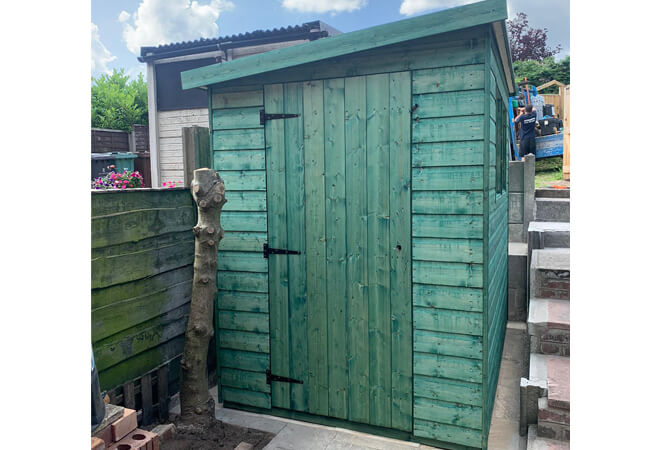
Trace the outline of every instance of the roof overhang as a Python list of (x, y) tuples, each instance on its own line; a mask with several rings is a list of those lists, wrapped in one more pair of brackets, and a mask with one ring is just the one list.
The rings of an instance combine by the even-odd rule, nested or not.
[[(247, 77), (259, 74), (345, 55), (466, 28), (493, 23), (503, 24), (507, 16), (507, 7), (506, 0), (487, 0), (467, 5), (448, 9), (434, 13), (343, 34), (337, 36), (245, 57), (239, 59), (181, 72), (182, 89), (190, 89)], [(508, 64), (504, 63), (504, 69), (512, 82), (512, 66), (507, 67), (510, 63), (510, 52), (501, 51), (502, 58), (506, 55)], [(501, 26), (502, 32), (505, 33), (505, 26)], [(508, 43), (507, 35), (503, 42)]]
[(502, 64), (506, 79), (509, 93), (512, 95), (516, 94), (515, 83), (515, 78), (512, 61), (508, 36), (504, 21), (493, 22), (493, 30), (501, 59)]

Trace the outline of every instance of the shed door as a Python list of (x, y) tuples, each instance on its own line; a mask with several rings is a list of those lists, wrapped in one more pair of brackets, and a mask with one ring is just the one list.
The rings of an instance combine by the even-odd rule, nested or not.
[(265, 125), (268, 203), (268, 244), (271, 248), (298, 251), (302, 254), (269, 254), (271, 375), (303, 382), (273, 381), (271, 386), (272, 406), (402, 430), (412, 430), (412, 356), (410, 202), (410, 72), (264, 86), (266, 114), (300, 114), (296, 117), (269, 119)]

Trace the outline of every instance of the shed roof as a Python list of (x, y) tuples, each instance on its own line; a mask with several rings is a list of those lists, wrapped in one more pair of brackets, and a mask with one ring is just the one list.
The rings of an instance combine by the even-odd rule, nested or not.
[[(205, 86), (322, 60), (443, 33), (490, 23), (502, 23), (507, 17), (507, 9), (506, 0), (487, 0), (434, 13), (343, 34), (337, 36), (245, 57), (227, 62), (223, 62), (187, 71), (181, 72), (182, 88), (187, 89)], [(496, 26), (495, 30), (510, 92), (514, 91), (509, 45), (505, 26)]]

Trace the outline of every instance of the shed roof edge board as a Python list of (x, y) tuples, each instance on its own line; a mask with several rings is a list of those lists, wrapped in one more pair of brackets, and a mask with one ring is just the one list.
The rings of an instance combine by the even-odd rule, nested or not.
[(223, 82), (358, 52), (457, 30), (500, 21), (507, 19), (507, 7), (506, 0), (486, 0), (480, 2), (448, 9), (434, 13), (351, 32), (311, 42), (249, 56), (235, 60), (215, 64), (182, 72), (181, 76), (183, 89), (189, 89)]

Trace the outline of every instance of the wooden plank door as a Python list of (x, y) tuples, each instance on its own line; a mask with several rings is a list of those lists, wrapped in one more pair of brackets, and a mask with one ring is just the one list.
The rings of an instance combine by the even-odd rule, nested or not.
[(402, 430), (412, 430), (412, 368), (410, 198), (410, 73), (396, 73), (265, 86), (265, 108), (267, 114), (300, 114), (296, 117), (268, 120), (265, 125), (267, 173), (268, 245), (272, 248), (300, 251), (302, 254), (273, 254), (269, 256), (270, 340), (271, 374), (301, 382), (273, 381), (271, 388), (272, 406)]

